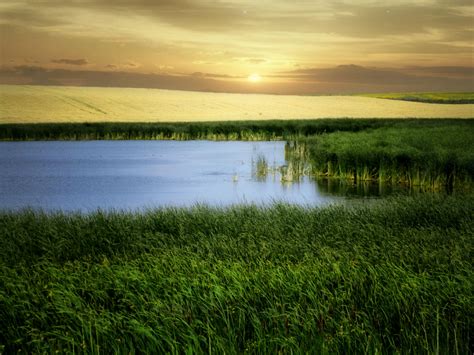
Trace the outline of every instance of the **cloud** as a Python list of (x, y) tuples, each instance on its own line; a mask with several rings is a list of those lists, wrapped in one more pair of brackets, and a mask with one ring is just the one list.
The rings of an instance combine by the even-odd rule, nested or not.
[(386, 68), (371, 68), (354, 65), (342, 65), (330, 68), (313, 68), (282, 72), (268, 79), (279, 79), (273, 82), (264, 80), (258, 85), (251, 85), (241, 77), (223, 74), (196, 72), (189, 74), (146, 74), (135, 72), (119, 71), (107, 71), (52, 69), (36, 66), (23, 65), (12, 67), (0, 67), (0, 83), (7, 84), (71, 85), (80, 86), (124, 87), (152, 88), (219, 92), (249, 92), (291, 94), (326, 94), (386, 92), (421, 91), (474, 91), (474, 85), (472, 69), (468, 68), (442, 67), (418, 67), (390, 69)]
[(130, 61), (125, 63), (119, 64), (113, 64), (115, 63), (106, 64), (104, 67), (108, 69), (115, 70), (130, 70), (140, 68), (141, 66), (140, 64), (135, 62)]
[(100, 87), (122, 87), (151, 88), (200, 91), (218, 91), (222, 92), (243, 91), (243, 89), (237, 90), (233, 84), (226, 81), (215, 79), (227, 76), (207, 74), (201, 76), (195, 75), (148, 74), (123, 71), (105, 71), (83, 70), (52, 69), (36, 66), (31, 66), (24, 65), (12, 67), (0, 67), (0, 83), (5, 84), (26, 84), (49, 85), (95, 86)]
[(161, 71), (166, 71), (176, 69), (173, 66), (161, 64), (156, 65), (156, 67)]
[[(364, 91), (371, 86), (379, 87), (384, 91), (390, 90), (394, 88), (399, 91), (431, 91), (448, 90), (470, 91), (474, 90), (474, 69), (469, 67), (422, 67), (400, 68), (371, 68), (351, 64), (347, 65), (341, 65), (330, 68), (314, 68), (300, 69), (281, 73), (275, 76), (284, 79), (295, 81), (319, 84), (324, 83), (338, 84), (342, 89), (347, 85), (354, 86), (353, 90), (359, 91)], [(358, 89), (357, 86), (364, 89)]]
[(36, 27), (40, 28), (67, 24), (67, 21), (58, 16), (48, 16), (48, 12), (36, 11), (34, 4), (18, 3), (13, 2), (9, 6), (3, 7), (5, 6), (0, 7), (0, 23), (6, 23), (20, 25), (25, 25), (28, 27)]
[(234, 59), (235, 61), (244, 62), (252, 64), (262, 64), (268, 62), (265, 58), (253, 57), (235, 57)]
[(53, 63), (59, 64), (63, 64), (72, 65), (81, 66), (89, 64), (88, 60), (84, 58), (76, 59), (71, 59), (63, 58), (61, 59), (54, 59), (50, 61)]
[(130, 61), (123, 64), (123, 67), (132, 68), (136, 68), (140, 67), (140, 64), (132, 61)]
[(235, 76), (224, 74), (208, 73), (198, 72), (194, 72), (191, 74), (190, 75), (194, 77), (209, 78), (217, 78), (234, 79), (243, 78), (243, 76)]
[[(12, 26), (9, 32), (3, 32), (1, 47), (6, 59), (23, 55), (28, 51), (33, 52), (44, 64), (45, 58), (54, 58), (77, 52), (77, 48), (81, 49), (80, 53), (102, 66), (123, 59), (132, 58), (141, 63), (142, 71), (150, 71), (154, 61), (170, 63), (181, 70), (193, 71), (213, 69), (196, 67), (200, 65), (214, 66), (220, 65), (230, 72), (240, 66), (241, 73), (254, 65), (282, 68), (288, 67), (280, 63), (291, 61), (315, 66), (324, 63), (338, 63), (341, 58), (353, 62), (391, 66), (420, 64), (423, 60), (432, 65), (467, 65), (472, 56), (473, 42), (471, 0), (399, 0), (390, 2), (377, 0), (339, 0), (335, 1), (311, 0), (288, 1), (284, 0), (261, 1), (245, 0), (45, 0), (38, 1), (23, 0), (0, 3), (0, 26)], [(38, 39), (38, 48), (30, 45), (27, 37)], [(117, 64), (121, 68), (126, 68), (125, 64)]]
[(251, 0), (230, 1), (190, 0), (139, 0), (133, 1), (111, 0), (66, 1), (58, 0), (43, 0), (39, 2), (19, 2), (12, 6), (0, 11), (4, 20), (9, 23), (21, 23), (26, 26), (45, 26), (67, 24), (65, 15), (83, 12), (94, 14), (105, 13), (129, 18), (136, 17), (138, 21), (145, 17), (158, 24), (164, 23), (183, 29), (208, 32), (217, 31), (246, 33), (250, 34), (270, 32), (315, 33), (333, 33), (345, 36), (370, 38), (396, 34), (400, 35), (418, 32), (424, 32), (431, 28), (444, 29), (444, 32), (472, 26), (472, 13), (466, 10), (471, 5), (469, 1), (398, 1), (394, 2), (370, 1), (300, 1), (292, 3), (285, 0), (272, 0), (271, 5), (267, 2), (258, 2)]
[(422, 76), (440, 76), (450, 78), (462, 78), (468, 80), (472, 80), (474, 84), (474, 67), (439, 66), (433, 67), (427, 67), (414, 66), (402, 69), (407, 73)]

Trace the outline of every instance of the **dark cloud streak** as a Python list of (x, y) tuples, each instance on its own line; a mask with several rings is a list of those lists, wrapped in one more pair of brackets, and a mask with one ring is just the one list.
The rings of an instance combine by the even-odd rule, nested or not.
[[(385, 69), (369, 68), (353, 65), (343, 65), (332, 68), (316, 69), (302, 69), (278, 74), (274, 76), (284, 82), (264, 83), (257, 85), (251, 85), (240, 77), (219, 74), (195, 72), (187, 75), (151, 74), (135, 73), (123, 71), (89, 71), (81, 70), (49, 69), (37, 66), (26, 66), (6, 67), (0, 68), (0, 83), (12, 84), (66, 85), (89, 86), (153, 88), (183, 90), (222, 92), (250, 92), (292, 94), (350, 93), (404, 91), (474, 91), (474, 85), (472, 69), (468, 68), (440, 67)], [(452, 76), (441, 76), (446, 73)]]
[(71, 65), (82, 66), (89, 64), (88, 60), (84, 58), (76, 59), (71, 59), (64, 58), (60, 59), (55, 59), (51, 60), (52, 63), (61, 64)]

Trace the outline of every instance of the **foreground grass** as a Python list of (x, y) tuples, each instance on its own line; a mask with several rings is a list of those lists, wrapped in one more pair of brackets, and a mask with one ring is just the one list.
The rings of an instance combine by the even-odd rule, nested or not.
[(75, 353), (127, 352), (224, 353), (289, 353), (380, 352), (469, 354), (473, 349), (474, 289), (472, 196), (419, 196), (381, 201), (372, 206), (346, 207), (341, 206), (317, 209), (278, 205), (266, 208), (249, 206), (224, 209), (203, 207), (153, 210), (145, 213), (99, 212), (90, 215), (48, 214), (30, 211), (0, 214), (0, 344), (7, 353), (19, 351), (49, 353), (56, 350)]
[(474, 93), (470, 92), (463, 92), (461, 93), (398, 93), (376, 94), (367, 94), (362, 96), (368, 97), (388, 99), (408, 101), (431, 103), (452, 104), (474, 104)]

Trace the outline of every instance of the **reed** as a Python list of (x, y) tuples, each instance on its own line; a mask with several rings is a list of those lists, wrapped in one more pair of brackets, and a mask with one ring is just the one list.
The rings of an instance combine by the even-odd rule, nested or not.
[(271, 168), (268, 163), (264, 155), (258, 155), (255, 161), (252, 160), (252, 170), (253, 168), (252, 175), (254, 176), (259, 180), (265, 180), (269, 172), (272, 172), (274, 169)]
[(237, 206), (224, 209), (199, 206), (188, 209), (160, 209), (137, 213), (113, 211), (88, 214), (47, 213), (31, 211), (0, 213), (0, 344), (2, 352), (53, 353), (143, 352), (156, 353), (262, 353), (472, 353), (474, 274), (473, 258), (472, 215), (473, 196), (422, 196), (382, 200), (372, 205), (336, 206), (317, 209), (278, 204), (269, 207)]
[(396, 127), (448, 127), (452, 125), (470, 127), (474, 124), (474, 120), (456, 119), (440, 120), (428, 119), (319, 119), (315, 120), (284, 120), (262, 121), (242, 121), (162, 123), (120, 123), (116, 122), (100, 123), (65, 123), (31, 124), (0, 124), (0, 140), (8, 141), (35, 140), (173, 140), (189, 140), (196, 139), (219, 140), (290, 140), (301, 137), (340, 131), (358, 132), (371, 128)]
[(474, 137), (474, 125), (450, 125), (443, 127), (429, 126), (409, 127), (385, 127), (357, 132), (337, 132), (306, 138), (299, 139), (295, 144), (302, 145), (309, 151), (308, 155), (313, 174), (318, 176), (333, 177), (351, 180), (355, 182), (366, 181), (377, 181), (381, 183), (403, 184), (411, 187), (416, 186), (421, 186), (434, 190), (439, 190), (445, 188), (466, 187), (471, 185), (474, 178), (474, 147), (472, 137)]

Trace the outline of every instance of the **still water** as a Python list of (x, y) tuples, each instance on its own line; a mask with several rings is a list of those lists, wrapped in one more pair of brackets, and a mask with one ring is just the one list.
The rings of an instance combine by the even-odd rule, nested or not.
[[(353, 189), (347, 185), (342, 188), (332, 182), (314, 181), (307, 177), (291, 182), (282, 182), (277, 167), (285, 166), (285, 142), (246, 142), (182, 141), (88, 141), (72, 142), (61, 141), (57, 142), (0, 142), (0, 209), (40, 208), (46, 210), (89, 211), (99, 209), (140, 209), (164, 206), (188, 206), (198, 203), (213, 205), (226, 205), (244, 203), (269, 203), (280, 201), (316, 206), (338, 201), (351, 195), (364, 196), (378, 195), (379, 191)], [(268, 174), (258, 175), (258, 162), (263, 160), (270, 168)]]

